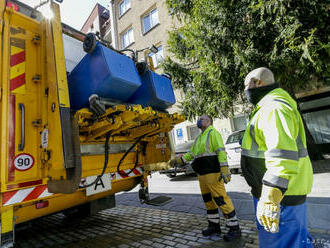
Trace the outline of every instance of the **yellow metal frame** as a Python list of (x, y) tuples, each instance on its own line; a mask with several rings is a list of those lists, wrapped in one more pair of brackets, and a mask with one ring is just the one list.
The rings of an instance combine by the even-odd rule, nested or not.
[(41, 200), (35, 201), (35, 200), (27, 202), (21, 204), (17, 204), (9, 207), (14, 209), (14, 216), (16, 216), (15, 223), (16, 224), (22, 223), (33, 219), (53, 213), (59, 212), (65, 209), (73, 207), (98, 199), (103, 198), (109, 195), (113, 195), (118, 192), (132, 189), (141, 179), (141, 177), (132, 177), (134, 178), (122, 179), (124, 180), (113, 181), (111, 191), (102, 192), (91, 196), (86, 196), (85, 190), (80, 190), (75, 193), (71, 194), (55, 194), (42, 200), (47, 200), (49, 203), (48, 207), (36, 209), (35, 203)]

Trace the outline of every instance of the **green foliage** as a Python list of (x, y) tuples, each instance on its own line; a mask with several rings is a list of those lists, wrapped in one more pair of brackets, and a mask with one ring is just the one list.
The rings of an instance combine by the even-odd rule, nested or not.
[(170, 32), (170, 37), (168, 43), (170, 50), (175, 56), (175, 60), (169, 58), (164, 61), (164, 70), (172, 75), (174, 86), (183, 89), (187, 98), (182, 102), (184, 112), (190, 119), (205, 112), (214, 117), (227, 116), (232, 114), (234, 104), (239, 100), (243, 99), (242, 95), (244, 88), (243, 84), (246, 74), (252, 69), (263, 66), (270, 68), (274, 73), (277, 81), (287, 90), (291, 93), (305, 88), (312, 82), (321, 82), (325, 84), (330, 84), (330, 46), (329, 42), (330, 28), (330, 4), (323, 0), (196, 0), (166, 0), (170, 13), (182, 20), (183, 26)]

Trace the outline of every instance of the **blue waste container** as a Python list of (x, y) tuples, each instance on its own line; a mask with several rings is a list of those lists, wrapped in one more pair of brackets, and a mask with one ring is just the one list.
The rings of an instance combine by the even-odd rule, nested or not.
[(77, 110), (89, 106), (89, 98), (92, 94), (96, 94), (100, 97), (107, 98), (122, 102), (127, 102), (129, 99), (141, 85), (141, 80), (134, 63), (133, 60), (126, 56), (118, 53), (106, 47), (99, 43), (96, 46), (92, 53), (86, 54), (76, 67), (72, 71), (68, 76), (68, 82), (70, 98), (70, 104), (72, 109)]
[(129, 100), (129, 103), (140, 104), (144, 107), (150, 106), (157, 110), (161, 110), (162, 111), (175, 104), (175, 98), (173, 90), (170, 79), (164, 75), (160, 75), (150, 70), (149, 70), (141, 76), (141, 80), (142, 84), (140, 88), (135, 92)]

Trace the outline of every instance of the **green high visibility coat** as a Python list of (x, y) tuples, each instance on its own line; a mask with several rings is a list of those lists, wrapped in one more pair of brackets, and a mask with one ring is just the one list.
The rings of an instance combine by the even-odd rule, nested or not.
[(189, 151), (183, 157), (183, 161), (188, 161), (195, 160), (192, 162), (192, 166), (195, 172), (200, 175), (204, 175), (210, 173), (220, 172), (220, 166), (228, 166), (227, 161), (227, 157), (224, 146), (222, 138), (219, 132), (214, 128), (214, 127), (210, 126), (202, 132), (195, 140)]
[(283, 205), (297, 205), (304, 202), (307, 194), (311, 192), (313, 177), (313, 173), (310, 159), (307, 152), (305, 131), (301, 117), (297, 109), (297, 104), (286, 91), (280, 88), (276, 88), (270, 92), (261, 99), (252, 113), (242, 141), (242, 156), (241, 160), (242, 172), (248, 183), (252, 188), (252, 194), (259, 199), (261, 192), (262, 184), (280, 188), (285, 193), (282, 202)]

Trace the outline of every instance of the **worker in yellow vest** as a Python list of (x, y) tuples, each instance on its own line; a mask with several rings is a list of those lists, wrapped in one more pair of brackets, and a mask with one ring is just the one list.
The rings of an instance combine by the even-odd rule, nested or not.
[(231, 179), (231, 175), (229, 171), (225, 149), (220, 133), (212, 126), (213, 122), (212, 118), (206, 115), (202, 115), (198, 120), (197, 125), (202, 131), (191, 147), (189, 152), (185, 154), (180, 158), (177, 158), (171, 161), (172, 165), (177, 164), (181, 165), (186, 162), (193, 160), (192, 167), (198, 176), (202, 197), (207, 210), (208, 222), (208, 227), (201, 232), (205, 236), (221, 233), (218, 207), (226, 219), (226, 225), (229, 229), (228, 233), (223, 236), (226, 241), (230, 241), (241, 236), (241, 232), (235, 210), (231, 200), (227, 194), (223, 183), (228, 183)]
[(273, 73), (269, 69), (262, 67), (252, 71), (245, 77), (245, 93), (247, 98), (255, 107), (252, 113), (242, 141), (242, 153), (241, 162), (242, 172), (247, 182), (251, 187), (256, 210), (259, 241), (259, 246), (263, 248), (304, 247), (312, 247), (312, 238), (307, 230), (306, 203), (306, 197), (312, 187), (313, 173), (310, 159), (307, 152), (305, 132), (302, 119), (297, 109), (297, 104), (285, 90), (281, 89), (274, 79)]

